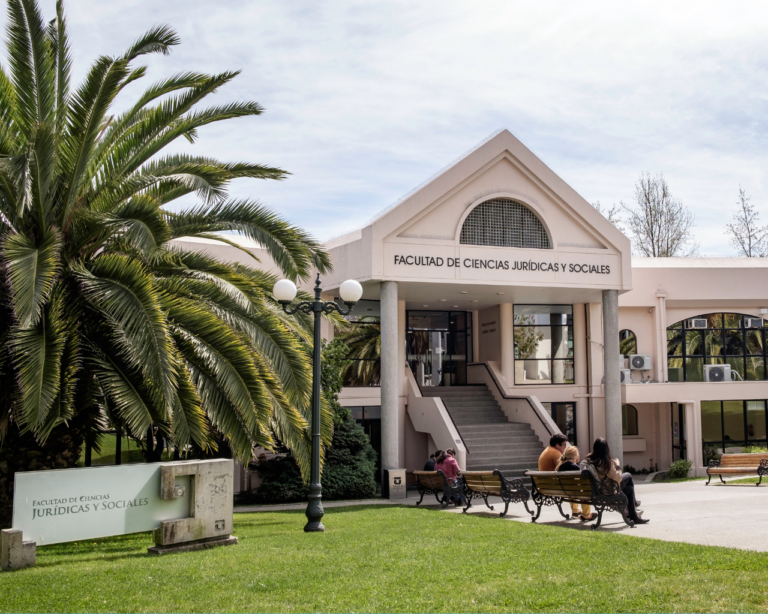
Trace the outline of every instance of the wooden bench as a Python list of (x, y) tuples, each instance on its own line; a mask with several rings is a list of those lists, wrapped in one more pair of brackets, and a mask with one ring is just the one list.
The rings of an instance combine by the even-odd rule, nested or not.
[(425, 495), (434, 494), (438, 502), (445, 508), (450, 502), (451, 498), (454, 494), (462, 495), (464, 488), (462, 480), (459, 479), (454, 482), (448, 480), (442, 471), (414, 471), (413, 474), (416, 478), (416, 486), (421, 497), (416, 505), (420, 505)]
[(505, 505), (504, 511), (500, 513), (501, 518), (506, 515), (510, 503), (517, 502), (522, 502), (527, 512), (533, 516), (533, 512), (529, 508), (527, 503), (530, 499), (530, 495), (521, 478), (508, 480), (497, 470), (491, 471), (474, 471), (462, 472), (461, 476), (464, 481), (465, 488), (464, 493), (467, 500), (467, 505), (463, 510), (464, 514), (471, 507), (473, 498), (482, 498), (489, 509), (494, 510), (493, 506), (488, 504), (488, 496), (500, 497)]
[(768, 453), (743, 453), (741, 454), (723, 454), (719, 460), (711, 460), (707, 469), (707, 474), (709, 478), (705, 485), (709, 485), (713, 475), (718, 475), (722, 483), (726, 484), (723, 475), (756, 475), (760, 478), (756, 485), (760, 486), (763, 476), (768, 475)]
[(612, 511), (620, 513), (625, 523), (631, 527), (635, 526), (633, 521), (628, 518), (628, 500), (626, 495), (621, 492), (619, 485), (613, 482), (600, 482), (594, 479), (591, 473), (585, 470), (580, 472), (576, 471), (556, 472), (526, 471), (525, 475), (531, 478), (532, 484), (532, 498), (537, 507), (537, 514), (532, 518), (532, 522), (536, 522), (540, 515), (543, 506), (556, 506), (563, 517), (567, 520), (570, 516), (562, 511), (562, 502), (592, 505), (598, 515), (596, 522), (590, 527), (594, 530), (600, 527), (603, 511)]

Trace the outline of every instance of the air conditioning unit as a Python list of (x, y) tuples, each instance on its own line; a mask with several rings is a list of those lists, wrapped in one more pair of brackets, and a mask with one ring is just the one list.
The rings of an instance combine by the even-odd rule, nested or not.
[(652, 369), (651, 362), (651, 356), (647, 355), (629, 355), (629, 367), (633, 370), (637, 370), (648, 371)]
[(744, 328), (763, 328), (764, 323), (762, 318), (744, 318)]
[(621, 369), (620, 372), (620, 382), (623, 384), (628, 384), (633, 383), (631, 379), (631, 371), (628, 369)]
[(727, 364), (721, 365), (704, 365), (704, 382), (731, 382), (731, 366)]
[(694, 318), (690, 319), (686, 322), (686, 329), (707, 329), (707, 322), (706, 318)]

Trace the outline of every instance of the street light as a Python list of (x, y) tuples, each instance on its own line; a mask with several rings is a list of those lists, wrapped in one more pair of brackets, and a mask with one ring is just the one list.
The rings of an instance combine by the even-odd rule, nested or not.
[(348, 280), (342, 283), (339, 290), (340, 297), (347, 307), (346, 312), (333, 301), (326, 302), (321, 300), (320, 274), (317, 275), (314, 300), (300, 302), (293, 306), (290, 305), (297, 295), (296, 285), (292, 281), (285, 279), (278, 281), (273, 287), (273, 295), (287, 314), (292, 315), (300, 311), (307, 314), (314, 313), (313, 383), (312, 406), (312, 443), (310, 489), (306, 514), (308, 521), (304, 528), (304, 532), (324, 531), (325, 527), (321, 521), (324, 514), (321, 498), (320, 467), (320, 405), (321, 383), (321, 340), (320, 323), (322, 314), (337, 311), (343, 315), (348, 315), (355, 303), (359, 301), (363, 292), (362, 286), (356, 280)]

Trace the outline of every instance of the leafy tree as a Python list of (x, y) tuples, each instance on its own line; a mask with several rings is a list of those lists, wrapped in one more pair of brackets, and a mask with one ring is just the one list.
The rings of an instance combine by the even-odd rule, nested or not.
[(348, 361), (344, 373), (344, 381), (353, 381), (358, 386), (375, 386), (380, 384), (381, 378), (381, 366), (380, 362), (381, 350), (380, 318), (373, 316), (361, 317), (356, 323), (349, 323), (337, 333), (337, 337), (349, 348), (348, 358), (353, 359)]
[(730, 237), (730, 243), (736, 249), (739, 256), (752, 257), (765, 257), (768, 253), (768, 226), (759, 226), (759, 214), (742, 188), (739, 187), (738, 210), (733, 217), (733, 222), (726, 225), (727, 233)]
[[(342, 375), (349, 362), (346, 357), (350, 351), (341, 339), (337, 338), (324, 347), (322, 357), (322, 387), (324, 396), (334, 414), (334, 430), (332, 444), (327, 448), (322, 476), (323, 497), (329, 499), (347, 499), (373, 497), (376, 492), (375, 470), (376, 464), (376, 455), (364, 430), (356, 423), (348, 409), (338, 404), (338, 394), (343, 387)], [(309, 487), (301, 481), (296, 461), (287, 449), (283, 449), (281, 454), (270, 459), (262, 458), (257, 462), (257, 469), (262, 481), (254, 497), (246, 495), (243, 500), (249, 499), (263, 503), (274, 503), (307, 500)]]
[(627, 217), (626, 221), (636, 255), (650, 257), (688, 257), (698, 255), (698, 245), (693, 238), (694, 217), (681, 201), (673, 198), (668, 185), (662, 173), (655, 175), (642, 173), (636, 184), (635, 206), (621, 205)]
[[(181, 139), (195, 143), (203, 126), (230, 119), (260, 115), (263, 109), (255, 102), (236, 102), (200, 108), (202, 100), (237, 77), (237, 71), (210, 75), (190, 71), (153, 83), (119, 114), (110, 110), (132, 84), (145, 76), (146, 67), (135, 63), (148, 54), (167, 54), (180, 40), (168, 26), (155, 27), (140, 37), (121, 56), (97, 58), (80, 86), (71, 84), (72, 57), (62, 2), (57, 3), (55, 20), (46, 25), (35, 0), (8, 0), (7, 66), (0, 70), (0, 319), (0, 436), (6, 440), (0, 461), (1, 504), (7, 507), (14, 469), (74, 465), (84, 438), (94, 440), (110, 421), (138, 439), (154, 427), (181, 448), (190, 443), (209, 450), (215, 432), (223, 435), (236, 456), (247, 461), (254, 445), (273, 446), (272, 432), (291, 448), (302, 470), (308, 472), (310, 448), (306, 428), (310, 412), (311, 376), (306, 345), (311, 333), (307, 316), (287, 317), (270, 295), (274, 277), (249, 266), (225, 263), (205, 254), (188, 251), (171, 242), (180, 237), (204, 237), (237, 246), (217, 232), (234, 230), (261, 244), (287, 277), (305, 279), (315, 270), (328, 271), (331, 260), (315, 240), (253, 200), (230, 200), (227, 190), (233, 178), (283, 179), (284, 170), (249, 162), (225, 162), (201, 155), (163, 154), (165, 148)], [(172, 213), (167, 206), (186, 195), (196, 195), (200, 204)], [(323, 422), (324, 442), (330, 443), (332, 414), (326, 405)]]
[(535, 319), (533, 315), (519, 315), (515, 317), (513, 330), (515, 359), (526, 359), (536, 355), (537, 350), (540, 343), (543, 339), (544, 335), (533, 326)]

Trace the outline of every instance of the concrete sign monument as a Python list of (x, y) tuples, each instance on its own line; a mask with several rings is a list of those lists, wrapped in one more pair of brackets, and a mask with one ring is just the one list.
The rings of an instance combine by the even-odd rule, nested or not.
[(148, 549), (151, 554), (161, 554), (172, 551), (189, 550), (236, 543), (238, 539), (231, 536), (233, 505), (233, 461), (226, 459), (97, 467), (16, 473), (12, 529), (2, 531), (1, 560), (3, 570), (34, 564), (34, 546), (134, 533), (152, 530), (155, 546)]

